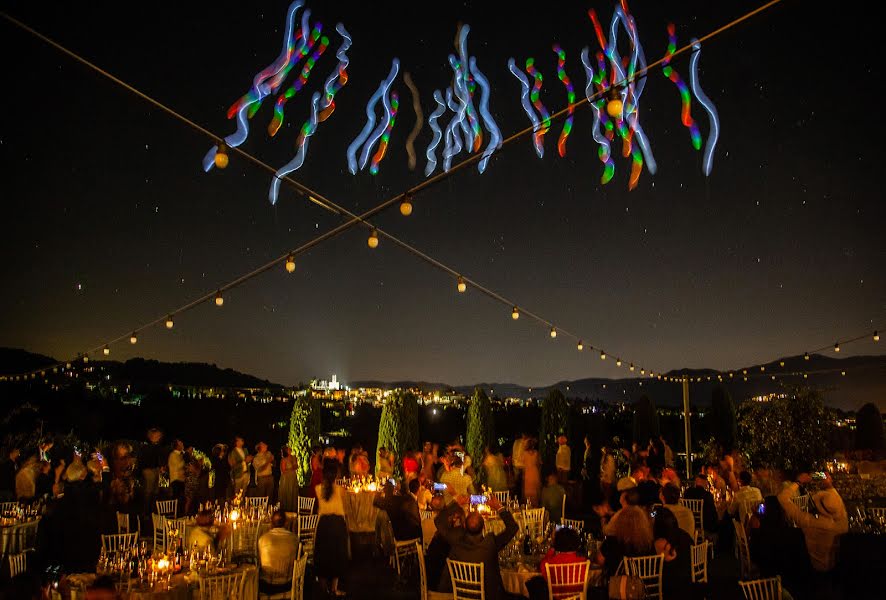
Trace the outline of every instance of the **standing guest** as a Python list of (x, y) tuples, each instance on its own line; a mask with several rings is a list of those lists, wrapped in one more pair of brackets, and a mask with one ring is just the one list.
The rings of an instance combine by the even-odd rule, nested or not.
[(551, 522), (559, 524), (563, 516), (566, 494), (564, 487), (559, 482), (559, 478), (557, 473), (550, 473), (547, 477), (547, 483), (541, 493), (541, 506), (546, 509)]
[(581, 472), (582, 482), (582, 497), (586, 508), (598, 503), (601, 494), (600, 477), (600, 461), (594, 449), (590, 433), (584, 437), (584, 443), (585, 447), (583, 455)]
[(540, 459), (537, 447), (537, 440), (531, 438), (525, 442), (522, 454), (523, 464), (523, 496), (525, 501), (530, 505), (534, 507), (539, 507), (541, 487)]
[(38, 465), (38, 472), (36, 480), (35, 498), (51, 498), (53, 495), (52, 491), (54, 480), (54, 478), (51, 472), (51, 463), (48, 461), (41, 461)]
[(45, 440), (40, 442), (38, 446), (38, 460), (43, 461), (51, 461), (51, 457), (49, 455), (50, 450), (54, 447), (54, 442), (50, 440)]
[(323, 482), (323, 468), (324, 462), (322, 449), (319, 445), (312, 448), (312, 454), (310, 458), (311, 477), (307, 496), (314, 497), (316, 486)]
[[(415, 499), (418, 506), (419, 510), (429, 510), (429, 504), (433, 496), (433, 494), (430, 489), (431, 483), (425, 480), (423, 472), (418, 477), (409, 482), (409, 490)], [(414, 484), (411, 482), (413, 481), (417, 482)]]
[(168, 456), (167, 463), (168, 473), (172, 498), (178, 501), (179, 510), (184, 510), (185, 502), (184, 494), (185, 490), (185, 464), (184, 445), (181, 439), (175, 439), (172, 444), (172, 449)]
[[(504, 530), (499, 534), (484, 536), (484, 518), (477, 512), (471, 512), (464, 519), (464, 528), (454, 527), (450, 524), (449, 518), (453, 513), (462, 510), (456, 502), (452, 504), (440, 512), (435, 519), (438, 533), (450, 546), (449, 556), (450, 560), (483, 564), (485, 596), (488, 600), (499, 600), (506, 597), (501, 577), (498, 554), (515, 536), (519, 527), (510, 512), (501, 506), (496, 496), (488, 498), (488, 506), (494, 511), (498, 512), (504, 524)], [(442, 574), (442, 591), (446, 592), (451, 591), (451, 580), (447, 571)]]
[(684, 499), (703, 499), (702, 511), (703, 521), (705, 531), (701, 533), (713, 534), (717, 532), (718, 522), (718, 514), (713, 496), (707, 489), (708, 481), (707, 476), (700, 474), (695, 477), (695, 485), (684, 492)]
[(38, 471), (38, 460), (36, 455), (30, 457), (22, 466), (18, 471), (15, 477), (15, 488), (16, 500), (21, 503), (26, 503), (30, 502), (35, 498), (36, 492), (36, 482)]
[(226, 452), (226, 445), (219, 443), (212, 448), (210, 459), (212, 471), (214, 472), (214, 478), (212, 490), (212, 499), (221, 502), (229, 496), (229, 488), (231, 487), (230, 472), (227, 465)]
[(501, 453), (494, 453), (491, 448), (487, 446), (484, 451), (484, 457), (482, 462), (482, 466), (486, 476), (486, 480), (488, 487), (494, 491), (507, 491), (508, 487), (507, 482), (507, 477), (504, 468), (504, 461)]
[(831, 571), (835, 565), (840, 536), (848, 531), (848, 515), (841, 497), (834, 488), (829, 473), (821, 483), (823, 490), (812, 497), (817, 513), (813, 514), (803, 511), (790, 500), (797, 492), (800, 485), (807, 486), (812, 480), (808, 473), (803, 473), (798, 476), (797, 481), (787, 484), (779, 494), (778, 499), (787, 517), (795, 523), (803, 532), (812, 566), (816, 571), (823, 572)]
[(147, 431), (147, 443), (142, 446), (138, 456), (138, 463), (142, 473), (144, 501), (143, 514), (150, 515), (153, 511), (154, 503), (159, 493), (159, 481), (161, 469), (164, 465), (163, 449), (161, 445), (163, 434), (158, 428), (152, 428)]
[(314, 490), (317, 500), (319, 519), (315, 536), (314, 559), (314, 568), (325, 594), (339, 597), (347, 594), (338, 589), (339, 578), (344, 574), (349, 565), (349, 535), (345, 520), (344, 503), (344, 490), (334, 483), (339, 469), (335, 460), (324, 460), (322, 472), (322, 481)]
[(522, 488), (522, 478), (524, 465), (523, 458), (523, 453), (526, 440), (526, 435), (522, 432), (515, 440), (512, 447), (511, 462), (514, 472), (514, 482), (517, 487), (518, 493)]
[(695, 537), (695, 519), (691, 510), (679, 503), (680, 495), (680, 489), (675, 485), (669, 483), (662, 487), (660, 494), (660, 499), (663, 507), (668, 509), (676, 518), (680, 528), (684, 530), (694, 541)]
[(600, 486), (605, 498), (609, 499), (611, 497), (616, 480), (616, 467), (615, 458), (606, 446), (601, 447), (600, 472)]
[(739, 487), (735, 492), (729, 508), (729, 513), (739, 518), (744, 523), (750, 515), (747, 512), (749, 507), (756, 503), (762, 502), (763, 498), (760, 490), (751, 485), (752, 479), (751, 474), (747, 471), (741, 471), (738, 477)]
[(2, 462), (0, 462), (0, 501), (13, 501), (15, 498), (15, 492), (16, 488), (15, 483), (18, 466), (18, 460), (20, 456), (20, 449), (13, 447), (6, 452)]
[(675, 466), (673, 449), (669, 445), (662, 434), (659, 439), (664, 452), (664, 460), (666, 468), (672, 468)]
[(407, 481), (416, 478), (418, 474), (420, 462), (416, 458), (415, 453), (411, 448), (405, 452), (403, 460), (403, 467), (404, 477)]
[(422, 470), (428, 481), (434, 481), (435, 467), (438, 461), (437, 455), (438, 453), (438, 448), (436, 444), (426, 441), (423, 446), (422, 459)]
[(256, 483), (255, 496), (269, 498), (269, 503), (272, 499), (274, 490), (274, 481), (273, 474), (274, 456), (268, 449), (267, 445), (264, 441), (260, 441), (256, 446), (256, 453), (253, 458), (252, 463), (256, 476)]
[(392, 461), (394, 460), (393, 453), (388, 451), (386, 447), (380, 447), (378, 450), (376, 466), (376, 477), (383, 480), (391, 478), (393, 475), (393, 466)]
[(201, 481), (204, 470), (202, 460), (191, 459), (185, 468), (186, 472), (184, 486), (184, 494), (183, 515), (192, 516), (196, 514), (198, 506), (208, 498), (201, 489)]
[(278, 500), (281, 505), (282, 510), (290, 512), (297, 512), (298, 508), (298, 463), (297, 459), (291, 452), (290, 447), (284, 447), (281, 451), (281, 457), (280, 466), (281, 474), (278, 493)]
[[(384, 486), (382, 492), (377, 495), (373, 502), (375, 507), (385, 511), (388, 515), (395, 540), (402, 541), (421, 538), (422, 534), (421, 521), (418, 506), (413, 496), (409, 494), (395, 494), (393, 484), (388, 480)], [(417, 479), (413, 479), (410, 483), (418, 484)]]
[(451, 458), (445, 457), (443, 461), (444, 469), (443, 474), (438, 478), (439, 482), (447, 485), (447, 489), (444, 495), (447, 502), (452, 501), (456, 497), (469, 495), (474, 492), (473, 481), (470, 475), (463, 472), (463, 464), (460, 458), (456, 456)]
[(228, 456), (228, 462), (230, 469), (231, 478), (233, 485), (233, 495), (246, 491), (249, 484), (249, 466), (252, 457), (248, 455), (244, 448), (245, 444), (243, 437), (236, 436), (234, 440), (234, 444)]
[(571, 450), (567, 442), (567, 437), (561, 434), (558, 438), (558, 448), (555, 461), (558, 480), (561, 485), (565, 485), (568, 481), (571, 468)]
[[(428, 508), (434, 515), (430, 518), (426, 518), (421, 521), (422, 536), (423, 544), (426, 549), (429, 546), (437, 531), (435, 520), (436, 515), (445, 507), (445, 502), (442, 495), (438, 494), (433, 496), (428, 504)], [(436, 580), (429, 578), (433, 585), (436, 586)]]
[(270, 595), (288, 592), (292, 585), (292, 569), (294, 561), (298, 558), (299, 539), (297, 535), (286, 528), (286, 516), (285, 511), (280, 510), (273, 513), (271, 517), (271, 528), (258, 539), (259, 575), (259, 592)]

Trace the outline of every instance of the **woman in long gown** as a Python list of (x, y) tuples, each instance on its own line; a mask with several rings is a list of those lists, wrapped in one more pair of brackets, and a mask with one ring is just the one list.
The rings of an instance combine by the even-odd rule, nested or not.
[(523, 455), (524, 470), (523, 477), (523, 490), (524, 500), (533, 507), (539, 507), (541, 485), (540, 466), (536, 440), (532, 439), (527, 446), (524, 446)]
[(280, 462), (281, 476), (279, 484), (278, 498), (283, 510), (287, 512), (297, 512), (298, 508), (298, 466), (297, 459), (292, 455), (291, 451), (287, 446), (282, 449), (282, 458)]
[(306, 495), (310, 497), (314, 497), (316, 486), (322, 481), (323, 471), (323, 464), (322, 449), (318, 446), (313, 448), (312, 456), (310, 460), (311, 472), (311, 477), (309, 486)]
[(346, 492), (334, 482), (338, 473), (338, 462), (327, 458), (323, 463), (321, 483), (314, 488), (317, 500), (319, 519), (315, 535), (314, 558), (314, 569), (326, 594), (338, 597), (346, 594), (337, 588), (339, 579), (349, 566), (349, 536), (345, 518), (343, 497)]

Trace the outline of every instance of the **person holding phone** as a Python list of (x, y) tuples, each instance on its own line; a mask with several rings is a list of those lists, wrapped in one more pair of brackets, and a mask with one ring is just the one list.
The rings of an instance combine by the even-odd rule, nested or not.
[(373, 501), (373, 505), (388, 514), (395, 540), (402, 541), (414, 539), (422, 537), (421, 519), (417, 502), (415, 496), (420, 486), (418, 479), (412, 479), (409, 484), (408, 492), (400, 494), (395, 494), (395, 486), (389, 478), (382, 490)]
[(808, 473), (801, 473), (796, 481), (785, 486), (778, 496), (779, 502), (788, 518), (794, 521), (803, 532), (812, 566), (816, 571), (823, 572), (831, 571), (835, 567), (839, 536), (848, 531), (848, 515), (841, 497), (833, 486), (830, 478), (827, 474), (820, 482), (821, 491), (815, 494), (812, 499), (815, 505), (817, 514), (811, 514), (803, 511), (791, 501), (791, 497), (797, 495), (800, 485), (807, 486), (813, 479)]

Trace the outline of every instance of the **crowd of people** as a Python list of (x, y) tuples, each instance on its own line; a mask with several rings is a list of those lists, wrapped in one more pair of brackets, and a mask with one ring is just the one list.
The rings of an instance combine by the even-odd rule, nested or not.
[[(216, 444), (207, 456), (177, 438), (166, 444), (161, 430), (151, 428), (139, 447), (121, 441), (106, 448), (78, 449), (55, 453), (52, 441), (43, 441), (24, 459), (19, 448), (8, 449), (0, 466), (0, 499), (43, 504), (35, 564), (56, 565), (68, 572), (94, 571), (100, 548), (100, 534), (117, 532), (115, 513), (126, 513), (147, 529), (157, 499), (178, 499), (178, 514), (197, 518), (189, 542), (219, 545), (229, 533), (215, 521), (209, 507), (241, 494), (264, 497), (280, 507), (271, 517), (271, 528), (258, 542), (262, 591), (288, 590), (287, 568), (297, 553), (298, 538), (285, 526), (286, 512), (297, 512), (299, 496), (315, 497), (318, 520), (312, 570), (322, 589), (331, 596), (345, 595), (339, 585), (351, 557), (342, 479), (374, 477), (383, 483), (373, 504), (388, 515), (395, 540), (424, 539), (428, 588), (444, 592), (451, 589), (445, 559), (484, 563), (487, 599), (507, 598), (499, 572), (499, 553), (521, 530), (509, 508), (490, 493), (483, 500), (504, 525), (497, 534), (487, 534), (483, 516), (472, 508), (471, 495), (506, 490), (526, 508), (543, 507), (554, 524), (563, 517), (567, 494), (574, 496), (566, 512), (583, 521), (582, 534), (591, 533), (600, 543), (595, 550), (578, 553), (585, 546), (574, 528), (558, 528), (537, 577), (526, 584), (531, 596), (545, 598), (544, 564), (590, 560), (608, 577), (616, 577), (623, 558), (657, 554), (664, 555), (663, 590), (666, 598), (712, 597), (711, 587), (691, 581), (689, 564), (692, 545), (708, 539), (719, 552), (733, 552), (734, 519), (746, 525), (751, 557), (763, 576), (780, 575), (787, 589), (801, 598), (834, 568), (838, 538), (849, 529), (846, 508), (827, 476), (816, 482), (812, 512), (801, 511), (791, 499), (814, 483), (805, 472), (778, 484), (764, 471), (755, 473), (743, 467), (737, 455), (726, 454), (704, 467), (688, 481), (681, 481), (674, 467), (674, 453), (662, 437), (622, 450), (596, 445), (587, 437), (579, 469), (574, 467), (566, 437), (560, 436), (552, 465), (544, 465), (534, 436), (518, 435), (507, 457), (487, 446), (480, 457), (472, 457), (458, 439), (443, 446), (428, 442), (399, 456), (391, 449), (380, 447), (373, 460), (359, 443), (349, 450), (317, 446), (311, 450), (309, 483), (299, 487), (299, 460), (285, 447), (276, 456), (262, 440), (249, 449), (241, 436), (229, 444)], [(694, 514), (682, 501), (701, 500), (701, 515)]]

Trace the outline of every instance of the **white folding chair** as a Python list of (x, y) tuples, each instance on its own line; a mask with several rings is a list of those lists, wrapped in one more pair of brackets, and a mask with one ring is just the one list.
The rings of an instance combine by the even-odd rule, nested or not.
[(780, 575), (772, 578), (758, 579), (738, 582), (744, 595), (745, 600), (781, 600), (782, 596), (782, 587)]
[(748, 541), (744, 525), (738, 521), (732, 520), (735, 531), (735, 541), (738, 551), (738, 556), (740, 565), (741, 579), (747, 579), (756, 575), (756, 569), (751, 560)]
[(39, 524), (39, 520), (35, 520), (24, 524), (14, 527), (13, 532), (12, 546), (6, 550), (13, 553), (29, 550), (36, 548), (37, 534), (37, 529)]
[(16, 510), (18, 506), (18, 502), (13, 501), (11, 502), (4, 502), (0, 503), (0, 514), (10, 513)]
[(542, 534), (544, 530), (546, 510), (547, 509), (541, 508), (523, 510), (521, 516), (524, 530), (528, 528), (531, 535), (534, 537)]
[(420, 510), (420, 517), (422, 521), (429, 519), (434, 519), (436, 515), (433, 511), (429, 510)]
[(579, 519), (569, 519), (563, 518), (560, 525), (579, 531), (584, 528), (584, 521)]
[(166, 552), (166, 517), (157, 513), (152, 513), (153, 539), (153, 552)]
[(300, 515), (298, 519), (299, 529), (298, 533), (300, 542), (309, 562), (313, 563), (313, 554), (316, 531), (319, 519), (319, 515)]
[(791, 502), (796, 506), (803, 512), (809, 512), (809, 502), (810, 496), (807, 494), (790, 497)]
[(297, 551), (298, 558), (295, 559), (291, 571), (289, 575), (291, 580), (291, 589), (286, 591), (270, 594), (259, 592), (259, 600), (302, 600), (304, 593), (304, 586), (305, 568), (307, 557), (301, 551), (300, 546)]
[(693, 582), (708, 582), (708, 577), (707, 570), (708, 546), (711, 542), (706, 541), (691, 546), (691, 578)]
[(392, 558), (396, 568), (398, 577), (400, 577), (402, 571), (401, 562), (411, 556), (416, 556), (415, 547), (416, 543), (421, 544), (421, 538), (415, 538), (401, 541), (397, 540), (394, 541), (394, 552)]
[(484, 567), (483, 563), (473, 563), (454, 561), (447, 558), (446, 560), (452, 584), (452, 594), (453, 600), (485, 600)]
[(269, 502), (269, 496), (263, 496), (261, 497), (247, 497), (247, 507), (254, 508), (258, 507), (266, 510)]
[(426, 568), (424, 550), (421, 544), (417, 543), (416, 553), (419, 566), (419, 570), (420, 576), (419, 580), (420, 590), (419, 600), (452, 600), (452, 594), (433, 591), (428, 589), (428, 585)]
[(639, 577), (643, 582), (646, 593), (647, 600), (652, 599), (662, 600), (662, 576), (664, 560), (664, 554), (655, 555), (636, 557), (625, 557), (624, 560), (629, 575)]
[(584, 600), (586, 596), (586, 590), (590, 574), (590, 561), (586, 560), (582, 562), (568, 563), (546, 564), (545, 566), (548, 589), (548, 598), (552, 600), (562, 600), (566, 598), (577, 597)]
[(510, 491), (494, 491), (492, 493), (503, 506), (506, 506), (510, 499)]
[(174, 551), (178, 539), (185, 541), (188, 539), (187, 530), (187, 518), (182, 518), (176, 519), (166, 518), (164, 520), (165, 533), (164, 537), (166, 549), (170, 552)]
[(130, 532), (130, 519), (128, 513), (122, 513), (118, 511), (116, 515), (118, 533), (121, 534)]
[(870, 507), (866, 509), (869, 516), (876, 521), (881, 521), (886, 520), (886, 507)]
[(9, 564), (10, 578), (14, 578), (17, 574), (24, 573), (27, 569), (27, 552), (21, 552), (21, 553), (9, 555)]
[(239, 522), (231, 534), (231, 552), (232, 560), (239, 561), (245, 561), (257, 563), (258, 552), (257, 543), (260, 523), (256, 521)]
[(172, 500), (156, 500), (157, 513), (165, 517), (173, 519), (177, 517), (177, 506), (178, 502), (177, 498)]
[(301, 515), (309, 515), (313, 513), (315, 502), (315, 498), (311, 497), (304, 497), (298, 496), (298, 513)]
[(704, 531), (703, 508), (703, 499), (689, 499), (681, 498), (679, 501), (680, 504), (688, 508), (692, 511), (695, 522), (696, 530)]
[(102, 549), (107, 553), (114, 553), (123, 552), (131, 548), (136, 547), (138, 542), (137, 533), (132, 533), (101, 535)]
[(243, 595), (243, 586), (246, 574), (246, 570), (235, 573), (203, 577), (199, 578), (199, 593), (198, 600), (244, 600)]

